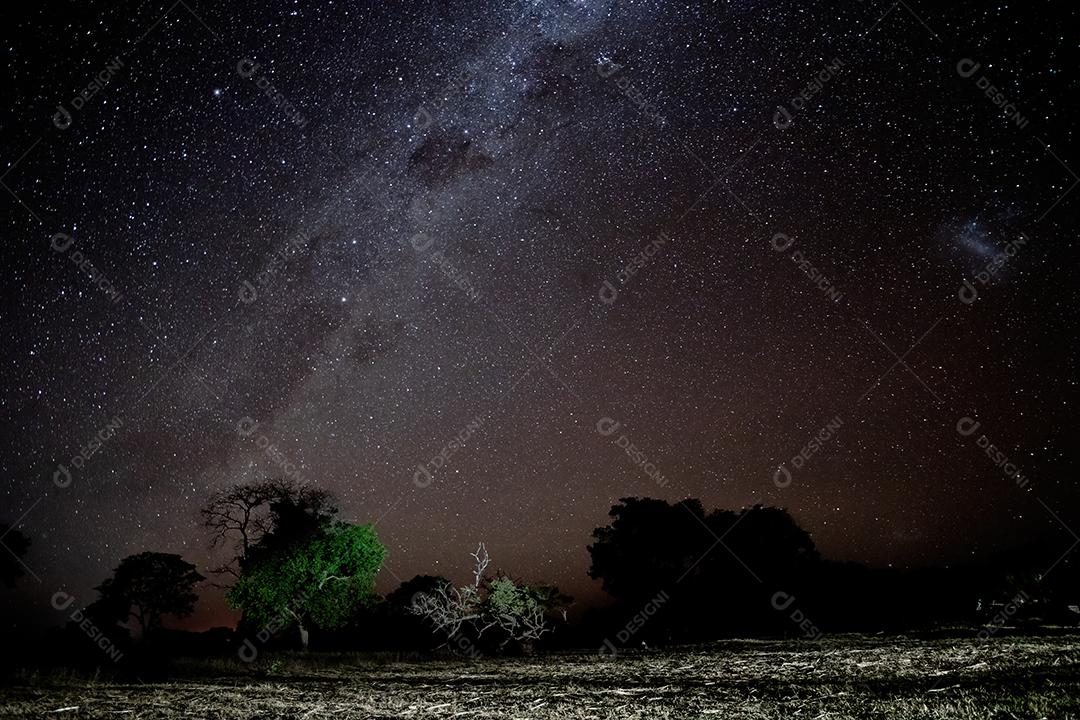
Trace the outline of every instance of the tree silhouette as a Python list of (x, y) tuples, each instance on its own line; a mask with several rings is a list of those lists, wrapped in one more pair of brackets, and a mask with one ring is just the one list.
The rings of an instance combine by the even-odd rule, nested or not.
[(184, 617), (192, 614), (197, 597), (193, 587), (204, 578), (193, 565), (183, 560), (179, 555), (153, 552), (143, 552), (123, 559), (111, 577), (96, 588), (100, 596), (95, 606), (100, 612), (111, 614), (117, 623), (133, 618), (137, 621), (143, 640), (160, 627), (163, 614)]
[(370, 612), (362, 612), (354, 621), (355, 631), (363, 638), (380, 642), (385, 646), (400, 649), (430, 650), (441, 642), (433, 626), (423, 618), (417, 616), (410, 611), (414, 598), (421, 593), (429, 593), (453, 584), (442, 576), (418, 575), (400, 583), (398, 587), (386, 595), (382, 602)]
[(6, 588), (14, 588), (17, 580), (26, 574), (26, 570), (21, 558), (27, 553), (31, 541), (20, 531), (7, 524), (0, 524), (0, 543), (6, 548), (6, 552), (0, 547), (0, 580)]
[(294, 520), (297, 513), (306, 513), (329, 521), (337, 511), (329, 494), (324, 491), (298, 484), (289, 479), (272, 479), (239, 484), (213, 494), (201, 510), (204, 526), (212, 531), (212, 547), (234, 544), (234, 556), (226, 563), (212, 572), (239, 577), (243, 565), (252, 549), (258, 546), (280, 523), (283, 517)]
[(773, 607), (769, 599), (778, 591), (798, 596), (819, 561), (811, 536), (799, 527), (785, 510), (757, 506), (736, 512), (719, 510), (707, 513), (699, 500), (689, 499), (673, 504), (650, 498), (624, 498), (610, 510), (611, 524), (594, 530), (589, 576), (602, 580), (604, 590), (615, 597), (621, 610), (628, 618), (662, 594), (664, 606), (639, 629), (643, 637), (698, 639), (738, 632), (763, 632), (785, 627), (786, 618)]
[(451, 585), (451, 581), (441, 576), (423, 575), (417, 575), (412, 578), (403, 582), (393, 591), (386, 596), (384, 601), (388, 608), (395, 612), (405, 612), (411, 614), (410, 609), (414, 597), (417, 593), (426, 592), (431, 592), (437, 589)]
[(306, 535), (298, 533), (295, 527), (287, 524), (281, 528), (283, 535), (273, 538), (249, 556), (242, 574), (227, 594), (230, 605), (243, 611), (248, 619), (267, 628), (276, 628), (296, 623), (302, 646), (306, 651), (309, 640), (309, 623), (324, 628), (340, 627), (363, 606), (375, 598), (374, 579), (387, 553), (371, 526), (336, 522), (328, 524), (318, 524)]
[(672, 505), (662, 500), (629, 497), (621, 499), (619, 504), (612, 507), (609, 514), (613, 519), (610, 525), (594, 529), (594, 543), (588, 547), (592, 560), (589, 572), (590, 577), (602, 580), (603, 589), (617, 599), (630, 603), (640, 604), (683, 579), (686, 574), (694, 571), (702, 555), (715, 541), (706, 522), (706, 515), (700, 501), (691, 499)]
[(290, 486), (288, 491), (271, 501), (268, 508), (269, 530), (247, 548), (247, 555), (239, 562), (241, 574), (249, 567), (263, 557), (276, 555), (328, 531), (332, 526), (338, 509), (332, 496), (325, 491), (304, 486)]

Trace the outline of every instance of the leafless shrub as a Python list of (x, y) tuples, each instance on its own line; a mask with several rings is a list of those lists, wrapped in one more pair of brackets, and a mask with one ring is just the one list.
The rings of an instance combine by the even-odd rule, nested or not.
[[(445, 634), (448, 640), (462, 636), (466, 632), (478, 639), (494, 629), (499, 635), (498, 647), (502, 649), (513, 641), (527, 648), (536, 640), (554, 628), (549, 616), (562, 599), (555, 588), (530, 586), (503, 575), (490, 579), (484, 579), (491, 560), (484, 544), (480, 543), (477, 550), (470, 555), (474, 558), (473, 583), (458, 588), (448, 583), (433, 591), (418, 593), (414, 597), (409, 611), (430, 621), (437, 632)], [(565, 621), (565, 609), (561, 613)]]

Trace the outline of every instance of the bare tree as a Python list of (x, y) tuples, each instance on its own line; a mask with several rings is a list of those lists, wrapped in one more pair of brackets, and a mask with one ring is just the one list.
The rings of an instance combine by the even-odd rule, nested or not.
[(330, 496), (324, 491), (298, 484), (286, 477), (238, 484), (213, 494), (201, 510), (203, 525), (212, 531), (211, 547), (218, 547), (233, 543), (234, 557), (211, 572), (239, 577), (241, 567), (256, 546), (275, 529), (275, 508), (288, 504), (302, 512), (331, 515), (335, 512)]
[(474, 560), (473, 583), (459, 588), (447, 583), (429, 592), (418, 593), (414, 596), (410, 610), (413, 614), (427, 618), (438, 632), (444, 633), (449, 640), (460, 636), (463, 628), (468, 628), (477, 639), (490, 630), (497, 629), (501, 637), (498, 647), (502, 649), (513, 640), (527, 649), (544, 634), (552, 630), (549, 615), (563, 599), (554, 588), (529, 586), (502, 575), (492, 580), (485, 580), (485, 574), (491, 560), (484, 544), (480, 543), (476, 552), (471, 554)]
[(269, 504), (293, 491), (289, 480), (276, 479), (239, 484), (213, 494), (201, 511), (204, 525), (213, 532), (211, 547), (220, 547), (234, 540), (236, 549), (234, 558), (212, 572), (239, 577), (239, 566), (250, 550), (273, 526)]
[(481, 619), (481, 585), (485, 571), (491, 561), (484, 543), (480, 543), (476, 552), (471, 554), (475, 561), (473, 584), (458, 588), (449, 583), (442, 585), (430, 592), (417, 593), (414, 597), (410, 609), (414, 614), (427, 618), (438, 632), (442, 632), (449, 638), (457, 636), (465, 623), (474, 623)]

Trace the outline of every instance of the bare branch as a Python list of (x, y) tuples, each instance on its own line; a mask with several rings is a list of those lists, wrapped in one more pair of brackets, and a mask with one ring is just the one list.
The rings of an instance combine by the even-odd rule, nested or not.
[(477, 551), (471, 554), (476, 562), (473, 587), (479, 587), (481, 581), (485, 572), (491, 561), (485, 545), (482, 541), (478, 547)]

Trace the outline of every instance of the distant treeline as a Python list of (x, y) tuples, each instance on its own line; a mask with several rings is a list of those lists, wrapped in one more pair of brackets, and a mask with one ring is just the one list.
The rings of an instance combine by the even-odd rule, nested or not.
[[(591, 609), (577, 622), (567, 623), (563, 610), (570, 600), (551, 585), (529, 585), (502, 574), (486, 575), (489, 559), (481, 544), (472, 583), (459, 588), (440, 576), (419, 575), (382, 598), (372, 588), (385, 551), (370, 527), (336, 521), (337, 507), (328, 494), (288, 481), (269, 481), (235, 486), (211, 498), (202, 512), (215, 544), (228, 543), (236, 552), (227, 564), (210, 571), (229, 582), (229, 602), (245, 613), (237, 628), (194, 633), (165, 629), (161, 619), (191, 614), (203, 576), (179, 556), (150, 552), (129, 556), (98, 589), (99, 599), (85, 607), (70, 607), (69, 596), (58, 592), (52, 603), (69, 619), (64, 627), (12, 643), (25, 651), (5, 657), (8, 665), (61, 664), (133, 669), (148, 676), (158, 660), (179, 656), (221, 656), (262, 668), (278, 649), (310, 647), (322, 650), (379, 651), (416, 656), (445, 651), (470, 656), (498, 652), (529, 652), (542, 647), (586, 647), (606, 655), (663, 645), (743, 637), (817, 638), (831, 632), (952, 631), (987, 636), (1010, 629), (1054, 625), (1075, 626), (1080, 620), (1080, 574), (1071, 555), (1043, 543), (1019, 548), (978, 565), (913, 569), (874, 568), (821, 558), (809, 534), (783, 509), (768, 507), (707, 511), (696, 498), (674, 503), (648, 498), (624, 498), (610, 510), (610, 523), (593, 531), (588, 572), (615, 601), (609, 606)], [(4, 579), (10, 587), (19, 577), (12, 566)]]
[(591, 576), (602, 580), (604, 589), (616, 599), (615, 606), (589, 614), (582, 626), (594, 630), (601, 627), (604, 639), (616, 647), (661, 642), (689, 642), (728, 637), (779, 636), (817, 637), (823, 632), (928, 630), (953, 625), (977, 628), (976, 632), (996, 632), (1006, 625), (1075, 624), (1080, 620), (1080, 575), (1073, 557), (1061, 555), (1067, 548), (1038, 543), (1003, 554), (980, 565), (910, 569), (872, 568), (854, 563), (829, 561), (820, 556), (809, 534), (783, 509), (758, 506), (737, 511), (706, 511), (697, 499), (672, 504), (656, 499), (625, 498), (611, 510), (612, 523), (593, 532)]

